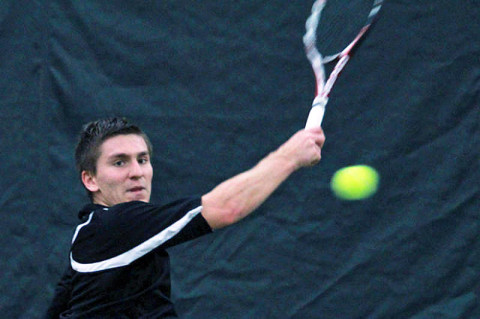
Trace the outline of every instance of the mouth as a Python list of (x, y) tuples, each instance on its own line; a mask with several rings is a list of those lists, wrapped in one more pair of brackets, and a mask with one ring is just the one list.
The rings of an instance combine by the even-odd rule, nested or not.
[(136, 187), (135, 187), (128, 189), (128, 192), (136, 193), (145, 190), (145, 188), (140, 186)]

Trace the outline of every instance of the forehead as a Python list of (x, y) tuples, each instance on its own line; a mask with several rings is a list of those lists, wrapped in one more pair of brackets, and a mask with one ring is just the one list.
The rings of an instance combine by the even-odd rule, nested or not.
[(148, 152), (148, 147), (144, 139), (141, 135), (133, 134), (127, 134), (123, 135), (119, 135), (111, 137), (105, 140), (102, 144), (100, 148), (100, 157), (109, 157), (114, 156), (119, 154), (130, 155), (135, 155), (141, 153)]

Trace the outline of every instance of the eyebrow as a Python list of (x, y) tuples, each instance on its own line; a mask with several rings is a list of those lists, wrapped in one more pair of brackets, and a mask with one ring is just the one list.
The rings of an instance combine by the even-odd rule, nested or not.
[[(113, 159), (122, 158), (120, 159), (131, 157), (128, 154), (124, 153), (114, 153), (107, 158), (108, 160)], [(149, 152), (148, 151), (145, 151), (135, 154), (136, 158), (137, 157), (149, 156)]]

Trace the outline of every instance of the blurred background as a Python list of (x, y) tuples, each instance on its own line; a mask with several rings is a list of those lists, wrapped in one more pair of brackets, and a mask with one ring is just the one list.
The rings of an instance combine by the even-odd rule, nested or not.
[[(181, 318), (480, 318), (480, 266), (480, 58), (480, 3), (475, 0), (454, 1), (446, 0), (387, 0), (376, 24), (345, 69), (331, 95), (323, 126), (327, 138), (320, 165), (296, 172), (257, 212), (242, 222), (171, 250), (173, 298)], [(161, 204), (191, 194), (204, 194), (223, 180), (250, 167), (304, 126), (314, 93), (314, 77), (304, 53), (302, 38), (313, 1), (298, 0), (244, 1), (122, 0), (44, 1), (2, 0), (0, 4), (0, 131), (1, 135), (0, 224), (0, 308), (3, 318), (41, 318), (53, 295), (54, 288), (67, 264), (69, 245), (81, 206), (88, 201), (74, 167), (73, 152), (82, 124), (106, 116), (126, 116), (145, 130), (154, 144), (154, 180), (152, 201)], [(375, 167), (382, 177), (378, 194), (364, 201), (345, 202), (334, 197), (329, 187), (331, 175), (341, 167), (363, 163)]]

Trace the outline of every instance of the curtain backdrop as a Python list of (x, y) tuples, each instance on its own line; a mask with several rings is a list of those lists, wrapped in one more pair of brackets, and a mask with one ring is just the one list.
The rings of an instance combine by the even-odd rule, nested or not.
[[(173, 298), (181, 318), (416, 318), (480, 318), (480, 166), (480, 2), (476, 0), (387, 0), (377, 23), (345, 69), (332, 93), (323, 126), (327, 139), (320, 165), (296, 172), (257, 212), (239, 223), (195, 241), (171, 249)], [(313, 74), (303, 51), (302, 36), (313, 1), (297, 0), (246, 1), (120, 0), (44, 1), (2, 0), (0, 4), (0, 118), (2, 177), (0, 181), (1, 316), (5, 318), (40, 318), (51, 300), (55, 286), (67, 264), (69, 244), (77, 221), (77, 212), (87, 199), (74, 167), (73, 150), (83, 123), (105, 116), (124, 116), (143, 127), (154, 143), (154, 180), (152, 201), (161, 204), (187, 195), (203, 194), (227, 178), (249, 168), (303, 126), (314, 94)], [(382, 175), (378, 194), (364, 201), (348, 202), (334, 198), (328, 184), (335, 170), (352, 164), (369, 164)]]

